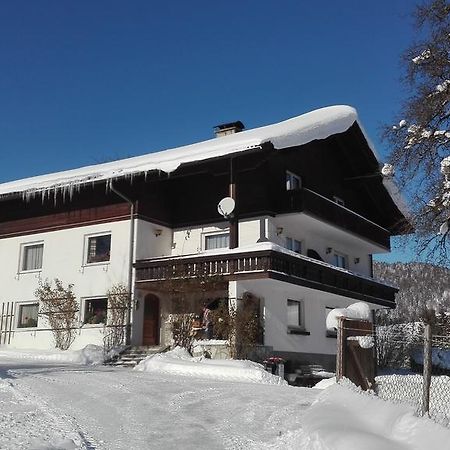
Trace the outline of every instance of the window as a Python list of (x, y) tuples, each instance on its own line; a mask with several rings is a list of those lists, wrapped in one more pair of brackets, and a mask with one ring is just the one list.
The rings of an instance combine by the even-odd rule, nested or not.
[[(337, 337), (337, 332), (336, 330), (326, 329), (326, 336), (329, 337)], [(325, 324), (329, 313), (334, 309), (336, 308), (327, 306), (325, 308), (326, 315), (325, 313)]]
[(18, 318), (17, 328), (24, 328), (37, 327), (38, 319), (38, 303), (31, 304), (23, 304), (19, 305), (19, 309)]
[(338, 267), (344, 268), (348, 268), (348, 260), (347, 256), (340, 253), (335, 252), (334, 257), (334, 265)]
[(40, 270), (42, 267), (44, 243), (36, 243), (34, 244), (27, 244), (23, 245), (22, 249), (21, 268), (20, 266), (21, 271), (25, 271)]
[(224, 248), (228, 248), (229, 246), (229, 233), (221, 233), (219, 234), (206, 235), (205, 238), (205, 250), (217, 249)]
[(333, 196), (333, 201), (339, 205), (341, 206), (345, 206), (345, 201), (340, 198), (336, 196)]
[(301, 241), (287, 237), (286, 240), (286, 248), (300, 254), (302, 253), (302, 245)]
[(106, 324), (107, 312), (107, 298), (96, 298), (94, 299), (86, 299), (84, 305), (84, 324)]
[(110, 259), (111, 237), (110, 233), (105, 235), (101, 235), (88, 237), (87, 242), (87, 252), (86, 263), (89, 264), (101, 262), (108, 262)]
[(297, 190), (301, 188), (301, 178), (293, 173), (292, 172), (286, 171), (286, 190)]
[(287, 299), (287, 321), (288, 329), (304, 329), (304, 325), (303, 302), (298, 300)]

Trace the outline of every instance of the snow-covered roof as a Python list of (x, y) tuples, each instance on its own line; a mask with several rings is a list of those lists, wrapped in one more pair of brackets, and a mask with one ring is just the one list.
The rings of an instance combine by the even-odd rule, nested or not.
[[(130, 158), (32, 177), (0, 184), (0, 198), (14, 194), (21, 194), (25, 199), (39, 193), (44, 196), (49, 192), (60, 191), (71, 194), (74, 189), (79, 189), (82, 185), (104, 180), (110, 181), (116, 178), (132, 176), (156, 170), (171, 173), (183, 164), (215, 158), (258, 148), (267, 143), (271, 142), (275, 149), (279, 149), (302, 145), (315, 140), (324, 139), (335, 134), (346, 132), (356, 121), (364, 135), (367, 142), (375, 157), (379, 159), (374, 147), (358, 120), (357, 112), (353, 107), (342, 105), (336, 105), (315, 110), (281, 122), (176, 148), (164, 150)], [(383, 182), (397, 207), (407, 217), (408, 210), (394, 183), (386, 178)]]
[(305, 144), (314, 140), (323, 139), (335, 134), (345, 132), (357, 119), (357, 113), (355, 109), (349, 106), (340, 105), (322, 108), (278, 123), (180, 147), (101, 164), (92, 165), (70, 170), (43, 175), (0, 184), (0, 196), (15, 193), (21, 193), (25, 196), (44, 191), (53, 190), (71, 190), (76, 186), (102, 180), (107, 180), (157, 170), (171, 173), (184, 163), (199, 161), (245, 151), (259, 147), (265, 143), (271, 142), (276, 149), (285, 148)]

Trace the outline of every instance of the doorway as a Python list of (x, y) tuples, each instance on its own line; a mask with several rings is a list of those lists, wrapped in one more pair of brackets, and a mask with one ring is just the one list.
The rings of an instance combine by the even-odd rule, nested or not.
[(144, 310), (143, 333), (143, 346), (152, 346), (159, 345), (159, 332), (160, 310), (159, 298), (153, 294), (149, 294), (145, 297), (144, 304)]

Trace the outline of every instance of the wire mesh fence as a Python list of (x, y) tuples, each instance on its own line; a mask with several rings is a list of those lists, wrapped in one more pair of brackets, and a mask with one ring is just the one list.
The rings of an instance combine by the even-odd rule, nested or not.
[[(418, 415), (428, 415), (436, 421), (446, 426), (450, 426), (450, 336), (446, 334), (436, 334), (447, 330), (436, 324), (430, 328), (431, 339), (427, 340), (427, 326), (420, 322), (376, 326), (375, 335), (378, 373), (376, 379), (376, 392), (380, 397), (391, 401), (408, 403), (414, 406)], [(427, 349), (429, 349), (429, 357), (427, 357)]]

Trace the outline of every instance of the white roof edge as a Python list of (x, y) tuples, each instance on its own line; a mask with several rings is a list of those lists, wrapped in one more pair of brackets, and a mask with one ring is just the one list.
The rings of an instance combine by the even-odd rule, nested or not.
[(75, 169), (18, 180), (0, 184), (0, 196), (15, 193), (21, 193), (25, 196), (52, 190), (71, 190), (77, 186), (102, 180), (110, 180), (118, 177), (131, 176), (135, 174), (158, 170), (168, 173), (175, 171), (181, 164), (209, 159), (235, 153), (241, 152), (258, 147), (265, 143), (270, 142), (278, 149), (301, 145), (305, 144), (314, 140), (324, 139), (332, 135), (344, 132), (357, 120), (357, 113), (354, 108), (344, 105), (337, 105), (318, 109), (296, 117), (274, 124), (244, 131), (234, 134), (176, 148), (106, 163), (87, 166)]

